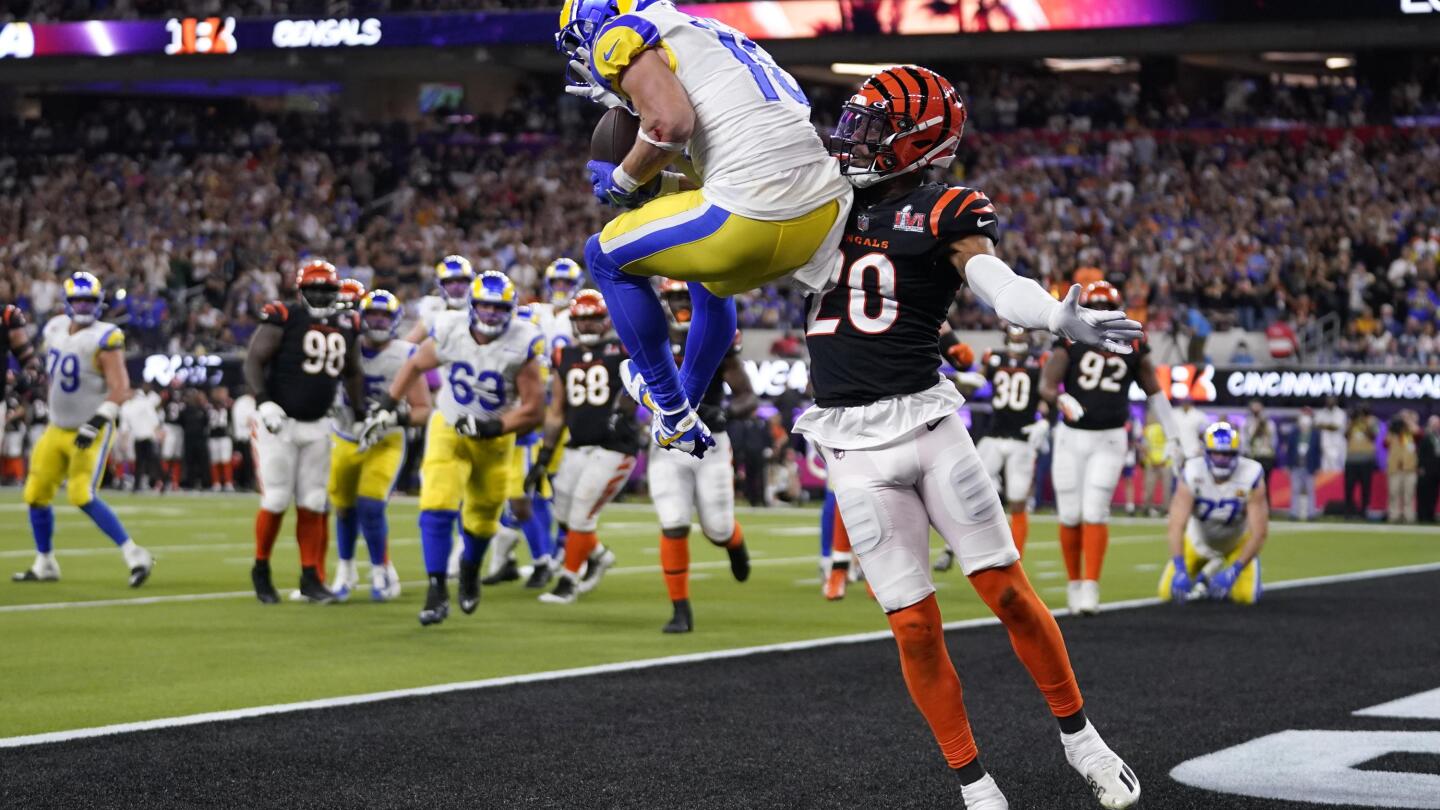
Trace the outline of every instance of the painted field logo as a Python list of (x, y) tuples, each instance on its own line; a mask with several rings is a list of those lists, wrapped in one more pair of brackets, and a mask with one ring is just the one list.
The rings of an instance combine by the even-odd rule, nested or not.
[[(1440, 756), (1440, 731), (1375, 731), (1287, 730), (1184, 762), (1170, 772), (1171, 777), (1182, 784), (1222, 793), (1277, 800), (1370, 807), (1440, 810), (1440, 774), (1388, 770), (1405, 755)], [(1354, 712), (1357, 717), (1440, 721), (1440, 688)]]
[(907, 205), (895, 213), (893, 225), (894, 230), (921, 233), (925, 231), (925, 213), (912, 213), (912, 205)]

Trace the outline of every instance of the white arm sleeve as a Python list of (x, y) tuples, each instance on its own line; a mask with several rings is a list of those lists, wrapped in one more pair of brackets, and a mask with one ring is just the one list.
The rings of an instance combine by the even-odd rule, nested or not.
[(1033, 280), (1019, 276), (1003, 261), (994, 255), (980, 254), (969, 259), (964, 268), (966, 281), (980, 298), (996, 310), (998, 315), (1006, 321), (1030, 329), (1056, 330), (1052, 321), (1058, 320), (1062, 305)]
[(1147, 408), (1154, 416), (1165, 432), (1167, 437), (1179, 441), (1186, 459), (1200, 454), (1199, 440), (1197, 436), (1190, 434), (1181, 427), (1169, 400), (1164, 392), (1157, 392), (1147, 398)]

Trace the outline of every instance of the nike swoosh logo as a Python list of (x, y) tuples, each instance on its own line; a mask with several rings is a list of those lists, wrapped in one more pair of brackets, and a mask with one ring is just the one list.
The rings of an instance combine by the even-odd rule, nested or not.
[(604, 54), (603, 58), (605, 61), (609, 61), (618, 46), (618, 42), (612, 44), (608, 51)]
[(948, 416), (944, 416), (932, 422), (926, 424), (927, 430), (932, 432), (943, 422), (948, 418)]
[(977, 219), (977, 227), (985, 227), (994, 223), (996, 221), (993, 219)]

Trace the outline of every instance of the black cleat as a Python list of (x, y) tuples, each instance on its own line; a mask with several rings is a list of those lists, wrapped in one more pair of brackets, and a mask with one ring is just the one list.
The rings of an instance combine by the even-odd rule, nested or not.
[(488, 575), (479, 582), (484, 585), (494, 585), (517, 580), (521, 578), (516, 560), (512, 557), (506, 559), (502, 567), (494, 573)]
[(148, 579), (153, 569), (154, 565), (153, 560), (147, 564), (142, 566), (138, 566), (131, 569), (128, 582), (131, 588), (138, 588)]
[(444, 576), (431, 578), (424, 607), (419, 614), (419, 621), (422, 626), (427, 626), (441, 623), (448, 617), (449, 605), (449, 595)]
[(547, 563), (536, 563), (530, 575), (525, 584), (525, 588), (542, 590), (546, 588), (549, 584), (554, 575), (554, 569), (551, 564)]
[(302, 599), (313, 604), (330, 604), (337, 601), (335, 594), (326, 587), (314, 567), (303, 567), (300, 581), (299, 592)]
[(745, 582), (749, 577), (751, 568), (749, 555), (747, 546), (743, 542), (734, 548), (725, 547), (727, 552), (733, 577), (738, 582)]
[(540, 595), (539, 601), (552, 604), (573, 604), (577, 598), (577, 591), (575, 581), (570, 574), (560, 576), (553, 591)]
[(470, 615), (475, 611), (481, 598), (481, 585), (479, 577), (480, 562), (468, 562), (462, 557), (460, 564), (460, 571), (458, 579), (459, 606), (463, 613)]
[(671, 620), (662, 628), (662, 632), (669, 634), (682, 633), (688, 633), (693, 631), (693, 616), (688, 598), (672, 602), (674, 611)]
[(257, 599), (263, 604), (276, 604), (280, 603), (280, 598), (273, 584), (268, 560), (257, 560), (252, 568), (251, 576)]

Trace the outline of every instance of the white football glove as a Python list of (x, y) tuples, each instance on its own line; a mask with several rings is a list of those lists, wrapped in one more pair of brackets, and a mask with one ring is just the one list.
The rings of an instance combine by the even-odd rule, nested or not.
[(361, 424), (358, 431), (358, 448), (360, 452), (365, 452), (379, 442), (390, 429), (398, 425), (400, 416), (393, 410), (375, 410), (370, 413)]
[(608, 109), (618, 107), (630, 108), (627, 102), (617, 94), (607, 90), (598, 83), (588, 65), (589, 59), (589, 50), (582, 47), (576, 50), (577, 58), (568, 63), (571, 71), (586, 82), (585, 86), (568, 85), (564, 88), (566, 93), (600, 104)]
[(271, 434), (277, 434), (283, 429), (287, 415), (282, 407), (273, 401), (266, 400), (257, 407), (257, 415), (262, 426)]
[(1084, 416), (1085, 410), (1074, 396), (1068, 393), (1061, 393), (1057, 398), (1057, 404), (1064, 419), (1068, 422), (1077, 422)]
[(1128, 354), (1132, 352), (1132, 341), (1143, 337), (1143, 328), (1139, 322), (1129, 319), (1123, 311), (1106, 311), (1079, 307), (1080, 285), (1074, 284), (1070, 289), (1058, 308), (1052, 313), (1048, 327), (1050, 331), (1075, 342), (1099, 347), (1118, 354)]
[(1026, 437), (1027, 444), (1033, 449), (1038, 450), (1043, 448), (1048, 437), (1050, 428), (1049, 423), (1043, 420), (1038, 420), (1025, 427), (1021, 431)]

